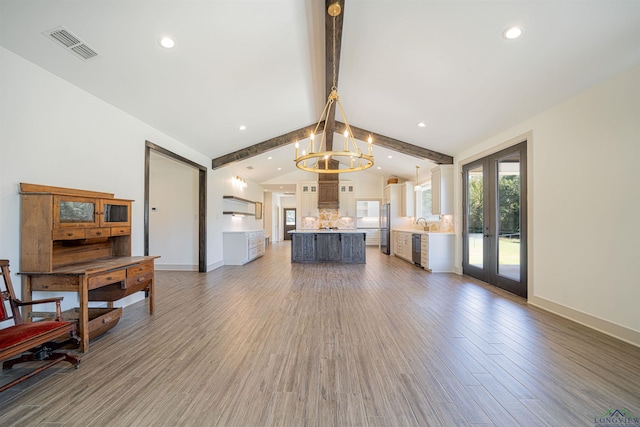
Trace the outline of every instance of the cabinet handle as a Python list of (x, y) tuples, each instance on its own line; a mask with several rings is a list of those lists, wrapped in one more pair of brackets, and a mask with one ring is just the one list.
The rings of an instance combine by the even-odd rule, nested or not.
[(102, 235), (102, 232), (97, 232), (96, 235), (98, 236)]
[(72, 237), (73, 235), (73, 233), (67, 233), (68, 238), (69, 237)]
[(144, 281), (144, 278), (140, 277), (141, 278), (138, 278), (137, 282), (140, 283)]
[(112, 280), (112, 276), (109, 276), (105, 279), (109, 280)]

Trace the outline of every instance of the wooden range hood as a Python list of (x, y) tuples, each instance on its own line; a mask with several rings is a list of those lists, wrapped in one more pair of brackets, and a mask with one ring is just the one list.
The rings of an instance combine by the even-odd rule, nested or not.
[[(318, 209), (339, 209), (339, 173), (322, 173), (318, 175)], [(329, 162), (329, 169), (339, 170), (339, 161), (332, 159)]]

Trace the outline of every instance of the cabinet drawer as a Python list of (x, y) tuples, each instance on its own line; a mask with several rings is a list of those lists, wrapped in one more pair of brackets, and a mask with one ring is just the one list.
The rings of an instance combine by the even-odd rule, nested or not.
[(35, 275), (31, 277), (31, 291), (50, 291), (73, 292), (77, 292), (81, 284), (81, 281), (78, 276), (65, 276), (43, 275)]
[(90, 229), (86, 229), (85, 232), (85, 238), (109, 237), (110, 237), (111, 233), (111, 229), (109, 228), (92, 228)]
[(68, 228), (66, 229), (54, 229), (52, 235), (53, 240), (68, 240), (85, 239), (85, 229), (74, 229)]
[(131, 228), (129, 227), (112, 227), (111, 230), (111, 236), (119, 236), (130, 235), (131, 233)]
[(136, 275), (148, 272), (153, 271), (153, 264), (151, 263), (143, 263), (145, 264), (140, 264), (127, 268), (127, 277), (129, 278), (135, 275)]
[(129, 291), (134, 291), (141, 290), (146, 287), (153, 278), (154, 271), (152, 263), (144, 263), (127, 268), (127, 279), (123, 287)]
[(249, 250), (249, 260), (256, 258), (258, 253), (258, 248), (253, 248)]
[[(89, 320), (87, 326), (90, 340), (100, 335), (115, 326), (119, 321), (122, 315), (122, 308), (88, 308), (88, 314)], [(70, 321), (78, 321), (79, 317), (79, 307), (62, 312), (63, 319)]]
[(88, 282), (88, 288), (89, 290), (114, 283), (124, 281), (126, 278), (126, 270), (122, 269), (120, 270), (112, 271), (89, 277)]
[(129, 291), (136, 291), (141, 290), (146, 287), (153, 278), (153, 271), (147, 271), (143, 273), (128, 277), (125, 283), (125, 288)]

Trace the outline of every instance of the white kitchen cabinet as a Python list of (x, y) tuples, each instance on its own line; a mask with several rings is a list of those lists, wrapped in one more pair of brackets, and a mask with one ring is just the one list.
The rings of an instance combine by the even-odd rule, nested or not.
[(433, 272), (454, 272), (454, 235), (442, 233), (422, 233), (421, 238), (421, 265), (425, 270)]
[(243, 265), (263, 255), (265, 251), (265, 230), (253, 230), (251, 231), (235, 231), (223, 232), (223, 259), (225, 265)]
[(403, 191), (403, 184), (390, 184), (384, 187), (384, 203), (390, 203), (390, 217), (393, 218), (404, 217), (404, 210), (403, 206), (404, 202)]
[(394, 251), (394, 255), (408, 261), (412, 262), (412, 232), (394, 231), (393, 234)]
[(432, 199), (432, 214), (436, 215), (453, 214), (453, 165), (440, 165), (435, 167), (431, 171)]
[(316, 182), (303, 182), (300, 186), (300, 217), (318, 217), (319, 214), (318, 209), (318, 186)]
[(390, 184), (384, 187), (383, 196), (383, 203), (389, 203), (391, 207), (391, 217), (408, 217), (415, 216), (415, 195), (413, 189), (413, 182), (406, 182), (401, 184)]
[(414, 183), (408, 181), (403, 184), (403, 202), (404, 216), (415, 217), (415, 198)]
[(355, 187), (353, 183), (347, 181), (343, 181), (339, 183), (339, 217), (356, 217), (356, 208)]
[(380, 202), (375, 200), (357, 200), (356, 203), (357, 209), (356, 216), (360, 218), (375, 217), (379, 217), (380, 211)]
[(358, 229), (358, 231), (362, 231), (366, 233), (366, 244), (367, 246), (371, 246), (373, 245), (378, 246), (379, 244), (380, 234), (380, 230), (376, 228), (371, 228), (373, 229)]

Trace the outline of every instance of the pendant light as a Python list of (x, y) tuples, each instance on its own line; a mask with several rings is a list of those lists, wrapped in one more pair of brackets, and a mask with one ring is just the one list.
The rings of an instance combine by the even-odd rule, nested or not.
[(420, 184), (419, 186), (418, 174), (420, 166), (416, 166), (416, 172), (414, 190), (415, 192), (420, 191), (422, 191), (422, 188)]
[[(299, 156), (299, 143), (295, 142), (295, 165), (300, 169), (316, 173), (343, 173), (364, 170), (373, 166), (372, 143), (372, 138), (368, 137), (368, 146), (366, 154), (361, 151), (350, 127), (343, 108), (337, 91), (336, 80), (336, 18), (341, 12), (341, 6), (337, 2), (330, 5), (327, 11), (329, 15), (333, 17), (333, 85), (326, 104), (313, 133), (309, 136), (309, 143)], [(339, 108), (345, 125), (344, 134), (344, 143), (342, 151), (327, 151), (326, 146), (326, 124), (328, 114), (332, 111), (331, 107), (335, 102)], [(334, 159), (347, 166), (338, 170), (329, 169), (329, 159)], [(316, 147), (316, 135), (321, 135)]]

